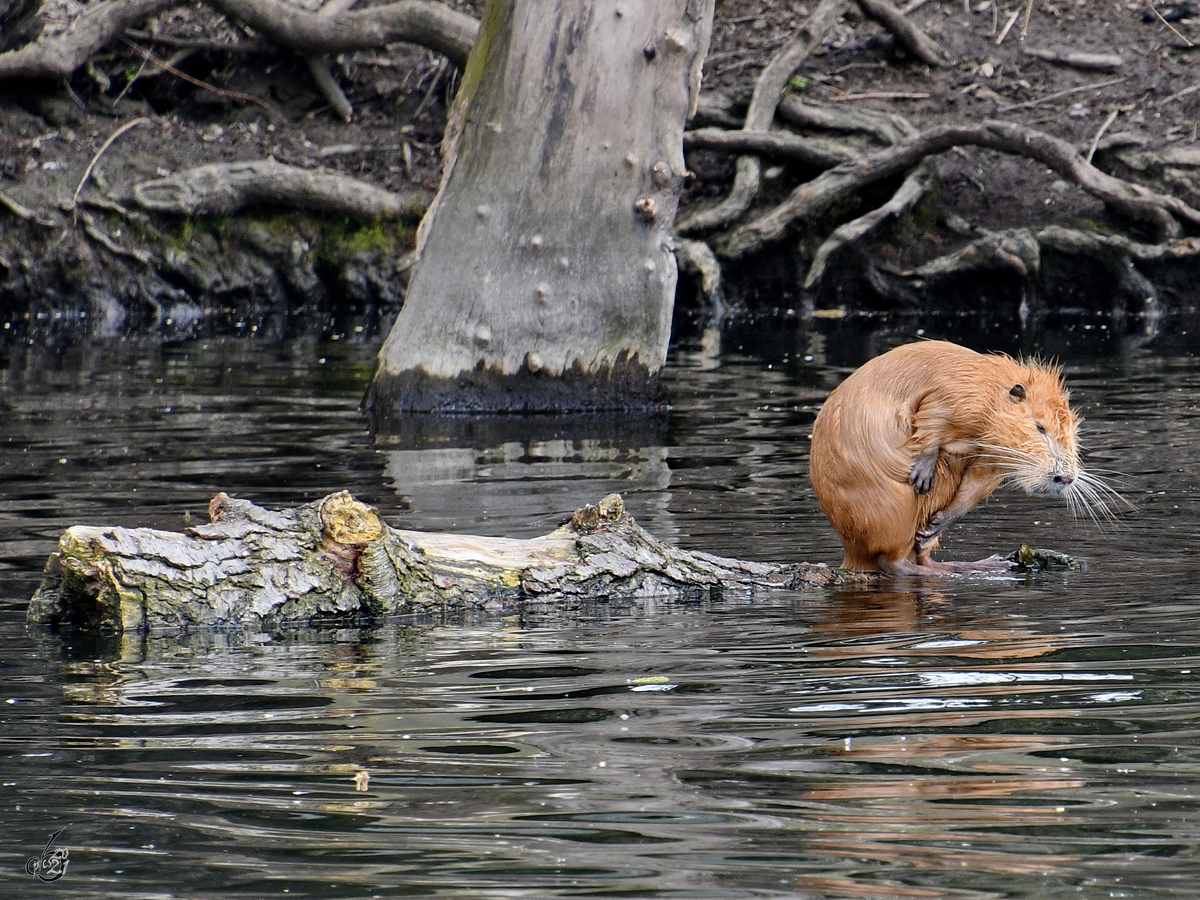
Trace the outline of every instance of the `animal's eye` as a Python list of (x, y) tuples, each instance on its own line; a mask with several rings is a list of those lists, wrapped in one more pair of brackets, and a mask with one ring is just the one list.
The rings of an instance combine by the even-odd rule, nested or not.
[(1046, 433), (1046, 427), (1041, 423), (1036, 423), (1036, 427), (1039, 433), (1044, 434)]
[(1025, 386), (1017, 384), (1010, 389), (1009, 394), (1014, 400), (1020, 401), (1025, 399), (1027, 395)]

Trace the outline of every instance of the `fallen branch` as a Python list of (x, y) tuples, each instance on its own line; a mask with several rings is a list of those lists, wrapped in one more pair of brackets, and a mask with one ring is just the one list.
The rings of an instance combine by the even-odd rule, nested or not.
[(789, 589), (869, 582), (871, 577), (810, 564), (763, 564), (686, 551), (661, 543), (635, 524), (616, 494), (577, 511), (565, 525), (545, 537), (521, 540), (394, 530), (379, 519), (376, 511), (343, 492), (295, 509), (271, 511), (220, 493), (209, 504), (210, 523), (179, 534), (155, 530), (74, 526), (63, 534), (27, 613), (31, 625), (70, 625), (130, 631), (192, 627), (254, 627), (380, 617), (471, 606), (495, 607), (528, 601), (559, 602), (587, 599), (745, 595), (761, 589)]
[(929, 163), (923, 163), (909, 175), (895, 194), (887, 203), (871, 212), (837, 228), (817, 250), (804, 283), (804, 289), (811, 289), (822, 277), (830, 257), (843, 247), (862, 239), (888, 219), (902, 215), (918, 203), (929, 191), (934, 174)]
[[(848, 4), (848, 0), (821, 0), (790, 42), (781, 49), (762, 72), (756, 84), (743, 126), (744, 131), (755, 132), (769, 129), (782, 93), (795, 71), (841, 17)], [(734, 182), (727, 197), (716, 206), (693, 213), (676, 224), (676, 233), (688, 234), (720, 227), (737, 219), (746, 212), (757, 195), (761, 182), (761, 166), (755, 156), (740, 156), (737, 162)]]
[(418, 219), (429, 204), (428, 194), (418, 190), (394, 193), (347, 176), (312, 171), (268, 160), (237, 163), (204, 165), (167, 177), (139, 183), (133, 187), (133, 198), (145, 209), (187, 216), (208, 215), (230, 215), (247, 206), (257, 204), (272, 205), (368, 218), (380, 216), (395, 218)]
[(888, 0), (855, 0), (865, 15), (878, 22), (895, 36), (897, 40), (919, 60), (930, 66), (939, 66), (948, 61), (948, 56), (939, 45), (905, 17), (905, 13)]
[(1052, 48), (1032, 48), (1026, 47), (1021, 50), (1026, 55), (1056, 64), (1087, 70), (1112, 71), (1120, 68), (1123, 64), (1123, 58), (1115, 54), (1099, 54), (1079, 52), (1056, 47)]
[(1200, 212), (1178, 199), (1111, 176), (1086, 163), (1074, 146), (1043, 132), (1006, 122), (989, 121), (979, 126), (942, 126), (896, 146), (841, 165), (796, 188), (786, 200), (771, 211), (736, 229), (725, 241), (713, 247), (718, 254), (730, 258), (740, 258), (786, 236), (797, 221), (815, 219), (836, 203), (856, 194), (870, 184), (903, 173), (928, 156), (945, 152), (956, 146), (977, 146), (1038, 160), (1125, 216), (1152, 225), (1162, 238), (1178, 236), (1179, 226), (1172, 215), (1200, 226)]

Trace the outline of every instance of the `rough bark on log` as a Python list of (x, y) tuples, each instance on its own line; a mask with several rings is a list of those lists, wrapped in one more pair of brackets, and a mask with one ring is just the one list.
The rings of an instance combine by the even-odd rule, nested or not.
[(666, 357), (677, 272), (669, 241), (685, 169), (682, 148), (683, 124), (698, 95), (698, 78), (711, 30), (712, 0), (674, 0), (638, 5), (616, 0), (506, 0), (491, 4), (446, 126), (443, 185), (418, 233), (419, 258), (404, 305), (381, 351), (368, 401), (377, 426), (409, 412), (520, 412), (653, 409), (665, 402), (659, 377)]
[(398, 194), (343, 175), (313, 171), (268, 160), (204, 165), (169, 176), (140, 183), (132, 187), (133, 198), (145, 209), (187, 216), (206, 215), (230, 215), (247, 206), (256, 204), (273, 205), (367, 218), (380, 217), (418, 219), (428, 206), (428, 195), (418, 189)]
[(561, 602), (649, 597), (696, 598), (748, 595), (759, 589), (793, 589), (869, 583), (872, 577), (819, 565), (757, 563), (686, 551), (663, 544), (639, 527), (625, 511), (619, 495), (608, 495), (596, 507), (586, 506), (555, 532), (529, 541), (393, 530), (373, 510), (342, 491), (296, 509), (272, 511), (220, 493), (210, 502), (210, 523), (181, 534), (148, 529), (74, 527), (65, 531), (28, 610), (28, 622), (37, 625), (69, 625), (129, 631), (199, 627), (257, 627), (385, 617), (468, 606), (495, 608), (524, 601)]

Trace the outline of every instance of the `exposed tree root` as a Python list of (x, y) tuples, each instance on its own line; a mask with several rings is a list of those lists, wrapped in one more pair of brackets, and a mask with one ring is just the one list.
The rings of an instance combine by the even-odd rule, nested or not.
[(164, 11), (180, 4), (180, 0), (108, 0), (89, 7), (67, 31), (52, 37), (46, 37), (15, 50), (0, 54), (0, 80), (17, 77), (59, 79), (67, 77), (86, 62), (90, 56), (119, 37), (124, 30)]
[(343, 492), (294, 509), (271, 511), (220, 493), (209, 504), (211, 523), (178, 534), (149, 529), (74, 527), (64, 533), (27, 612), (30, 624), (66, 624), (130, 631), (191, 627), (251, 627), (377, 617), (470, 606), (498, 607), (527, 601), (562, 602), (647, 597), (706, 597), (750, 594), (757, 590), (869, 584), (871, 576), (807, 564), (764, 564), (681, 550), (662, 543), (637, 526), (616, 494), (577, 511), (560, 529), (541, 538), (523, 540), (401, 531), (382, 523), (376, 511)]
[(808, 98), (788, 96), (781, 101), (776, 111), (776, 117), (793, 126), (865, 134), (885, 145), (893, 145), (917, 136), (919, 132), (905, 117), (897, 114), (867, 108), (853, 109), (840, 105), (822, 103)]
[[(764, 132), (769, 128), (782, 93), (795, 71), (844, 13), (849, 0), (822, 0), (815, 10), (809, 15), (792, 40), (779, 51), (759, 76), (742, 128), (748, 132)], [(761, 183), (761, 165), (755, 156), (742, 156), (737, 160), (735, 179), (728, 196), (716, 206), (696, 212), (676, 224), (676, 231), (681, 234), (689, 234), (721, 227), (741, 217), (749, 208), (757, 194)]]
[(1173, 215), (1194, 224), (1200, 224), (1200, 212), (1178, 199), (1108, 175), (1085, 162), (1074, 146), (1043, 132), (1007, 122), (990, 121), (978, 126), (942, 126), (904, 143), (839, 166), (796, 188), (780, 206), (735, 230), (728, 238), (714, 244), (714, 251), (728, 258), (740, 258), (784, 237), (797, 221), (815, 219), (836, 203), (851, 196), (879, 180), (899, 175), (929, 156), (944, 152), (955, 146), (973, 145), (1034, 159), (1070, 179), (1123, 215), (1152, 226), (1161, 237), (1177, 237), (1181, 230)]
[(392, 42), (403, 41), (426, 47), (444, 55), (457, 66), (463, 66), (478, 33), (479, 23), (473, 17), (431, 0), (401, 0), (392, 4), (347, 12), (332, 18), (309, 12), (279, 0), (204, 0), (209, 4), (236, 20), (252, 27), (280, 45), (304, 53), (333, 54), (362, 49), (378, 48)]
[(1037, 231), (1026, 228), (987, 232), (954, 252), (931, 260), (914, 269), (899, 271), (874, 266), (867, 275), (872, 287), (884, 297), (906, 304), (918, 304), (925, 293), (937, 289), (944, 281), (1000, 270), (1012, 271), (1023, 279), (1033, 279), (1040, 270), (1043, 253), (1048, 250), (1067, 255), (1088, 257), (1106, 268), (1115, 284), (1113, 314), (1122, 317), (1131, 311), (1150, 321), (1148, 328), (1154, 328), (1162, 311), (1158, 291), (1135, 263), (1159, 263), (1200, 257), (1200, 241), (1188, 238), (1157, 244), (1140, 243), (1121, 236), (1050, 225)]
[[(338, 83), (332, 72), (332, 58), (327, 54), (305, 56), (306, 65), (315, 84), (329, 102), (334, 111), (342, 121), (349, 123), (353, 116), (353, 107)], [(330, 18), (347, 11), (356, 4), (358, 0), (330, 0), (319, 10), (318, 15), (325, 18)]]
[(429, 196), (421, 190), (394, 193), (347, 176), (312, 171), (268, 160), (207, 165), (135, 185), (132, 192), (137, 203), (145, 209), (187, 216), (206, 215), (230, 215), (247, 206), (259, 204), (298, 208), (334, 214), (366, 217), (419, 218), (428, 206)]
[[(463, 65), (478, 32), (478, 22), (470, 16), (430, 0), (401, 0), (392, 4), (326, 17), (278, 0), (204, 0), (209, 5), (264, 34), (277, 44), (307, 54), (326, 54), (378, 48), (392, 42), (403, 41), (424, 46), (443, 54), (457, 66)], [(17, 77), (61, 79), (69, 76), (92, 56), (133, 26), (172, 7), (182, 5), (181, 0), (105, 0), (88, 8), (68, 31), (0, 55), (0, 80)]]
[(677, 264), (681, 270), (699, 276), (701, 283), (701, 290), (709, 308), (710, 318), (719, 320), (724, 318), (727, 311), (723, 295), (721, 266), (710, 248), (705, 242), (677, 237), (674, 240)]
[(804, 283), (806, 289), (813, 287), (822, 276), (830, 257), (841, 248), (862, 239), (888, 219), (902, 215), (918, 203), (928, 192), (934, 177), (931, 165), (926, 162), (917, 167), (906, 179), (893, 197), (885, 204), (869, 213), (839, 227), (817, 250)]
[(779, 131), (730, 131), (718, 128), (701, 128), (684, 133), (684, 150), (705, 149), (736, 153), (752, 153), (758, 156), (767, 156), (822, 169), (828, 169), (845, 162), (859, 158), (860, 154), (848, 146), (829, 141), (801, 136)]

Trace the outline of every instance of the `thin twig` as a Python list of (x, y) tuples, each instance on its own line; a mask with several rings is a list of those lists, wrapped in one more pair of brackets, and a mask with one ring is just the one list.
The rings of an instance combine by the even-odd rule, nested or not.
[(992, 0), (991, 6), (992, 16), (992, 27), (989, 35), (994, 35), (997, 33), (998, 25), (998, 0)]
[(195, 78), (156, 58), (148, 51), (128, 39), (122, 38), (124, 42), (147, 57), (151, 63), (192, 84), (210, 92), (233, 99), (239, 99), (254, 103), (265, 109), (273, 115), (283, 118), (283, 114), (271, 105), (256, 97), (241, 92), (222, 89), (201, 80)]
[(1090, 164), (1097, 149), (1100, 141), (1104, 134), (1117, 118), (1119, 114), (1119, 109), (1113, 109), (1097, 132), (1085, 157), (1085, 161)]
[(1022, 42), (1026, 36), (1029, 22), (1032, 10), (1034, 4), (1034, 0), (1028, 0), (1027, 6), (1023, 18), (1019, 38)]
[(1019, 11), (1013, 11), (1009, 16), (1004, 26), (995, 42), (998, 45), (1002, 44), (1009, 33), (1019, 15)]
[(126, 132), (137, 126), (152, 121), (146, 117), (139, 117), (124, 124), (114, 131), (104, 142), (93, 157), (86, 168), (81, 179), (74, 192), (70, 206), (73, 211), (76, 207), (80, 193), (86, 183), (91, 176), (96, 165), (100, 158), (117, 139)]
[(854, 94), (846, 93), (832, 98), (832, 102), (839, 102), (872, 99), (929, 99), (932, 95), (926, 92), (867, 92)]
[(916, 11), (926, 4), (929, 0), (912, 0), (899, 10), (904, 15), (908, 15)]
[(1155, 7), (1152, 0), (1146, 0), (1147, 7), (1162, 24), (1166, 25), (1174, 34), (1185, 42), (1190, 49), (1196, 45), (1169, 23)]
[(1008, 112), (1020, 109), (1039, 106), (1045, 103), (1068, 95), (1111, 86), (1128, 80), (1129, 76), (1123, 76), (1114, 79), (1076, 87), (1055, 93), (1041, 98), (1010, 106), (1004, 107), (1000, 112)]
[(424, 111), (430, 102), (437, 87), (448, 64), (447, 58), (443, 57), (439, 62), (428, 90), (419, 104), (410, 121), (416, 121)]
[(126, 84), (119, 93), (117, 97), (112, 102), (111, 106), (116, 107), (133, 85), (142, 75), (149, 61), (147, 57), (143, 57), (141, 64), (133, 77), (128, 79)]
[(1200, 90), (1200, 84), (1196, 84), (1183, 89), (1169, 96), (1157, 104), (1160, 107)]

